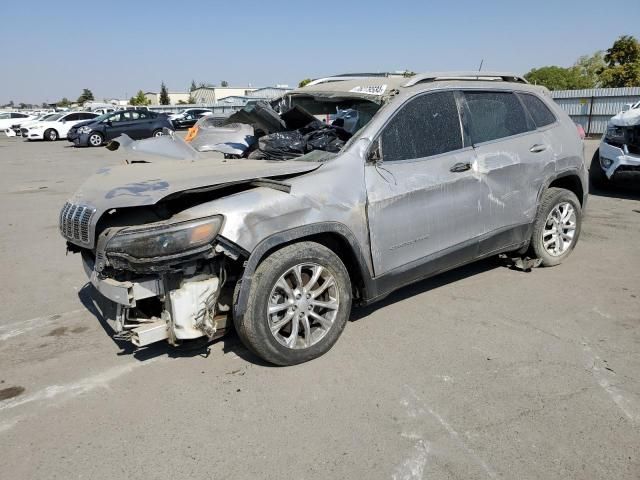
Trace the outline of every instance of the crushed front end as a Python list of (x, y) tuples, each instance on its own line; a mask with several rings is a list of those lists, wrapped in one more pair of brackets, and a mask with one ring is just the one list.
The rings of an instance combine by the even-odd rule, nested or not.
[(600, 166), (608, 178), (611, 179), (615, 173), (627, 171), (640, 172), (640, 109), (634, 109), (618, 115), (612, 118), (610, 123), (599, 147)]
[(68, 250), (81, 254), (84, 267), (91, 283), (101, 295), (116, 304), (116, 317), (112, 323), (117, 337), (129, 340), (138, 347), (165, 340), (174, 345), (186, 340), (203, 337), (214, 339), (223, 335), (230, 324), (231, 304), (240, 252), (217, 237), (224, 218), (218, 215), (194, 220), (164, 220), (133, 226), (107, 226), (93, 236), (92, 229), (94, 210), (89, 207), (67, 203), (60, 214), (60, 231), (67, 240)]

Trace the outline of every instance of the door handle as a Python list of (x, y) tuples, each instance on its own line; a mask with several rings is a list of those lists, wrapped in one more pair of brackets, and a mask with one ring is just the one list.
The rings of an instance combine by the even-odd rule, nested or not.
[(453, 165), (450, 169), (451, 172), (457, 173), (466, 171), (470, 169), (472, 165), (468, 162), (458, 162)]
[(547, 146), (543, 144), (535, 144), (530, 148), (530, 152), (535, 153), (539, 153), (545, 151), (547, 148)]

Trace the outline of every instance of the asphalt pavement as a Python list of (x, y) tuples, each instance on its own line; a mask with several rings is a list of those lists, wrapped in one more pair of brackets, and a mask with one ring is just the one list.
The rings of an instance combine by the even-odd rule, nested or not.
[[(78, 255), (65, 255), (65, 245), (57, 230), (59, 208), (85, 178), (97, 169), (123, 161), (122, 154), (104, 149), (74, 149), (66, 142), (30, 142), (0, 136), (0, 218), (1, 312), (0, 317), (0, 479), (148, 479), (165, 478), (198, 479), (316, 479), (339, 478), (388, 479), (640, 479), (640, 178), (590, 196), (579, 243), (567, 261), (558, 267), (520, 272), (495, 257), (404, 288), (372, 307), (356, 309), (340, 340), (327, 355), (303, 365), (281, 368), (266, 365), (246, 350), (233, 333), (212, 345), (183, 350), (162, 344), (135, 352), (110, 338), (104, 316), (111, 312), (87, 283)], [(588, 140), (586, 157), (590, 158), (597, 144)]]

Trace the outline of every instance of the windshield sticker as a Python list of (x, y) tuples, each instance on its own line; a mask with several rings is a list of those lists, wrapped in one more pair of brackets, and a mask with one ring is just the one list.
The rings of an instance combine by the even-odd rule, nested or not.
[(386, 84), (381, 85), (359, 86), (353, 88), (348, 92), (355, 93), (360, 93), (374, 95), (383, 95), (387, 88)]

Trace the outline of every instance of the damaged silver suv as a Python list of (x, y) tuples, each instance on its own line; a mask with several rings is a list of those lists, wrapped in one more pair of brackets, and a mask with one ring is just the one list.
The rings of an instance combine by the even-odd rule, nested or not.
[(588, 190), (582, 143), (572, 121), (541, 89), (512, 74), (456, 72), (398, 76), (325, 78), (293, 91), (271, 104), (256, 104), (230, 117), (226, 125), (211, 126), (203, 118), (185, 140), (171, 135), (135, 142), (123, 135), (110, 147), (127, 151), (127, 164), (103, 169), (88, 180), (64, 206), (60, 214), (60, 230), (70, 251), (81, 253), (85, 269), (97, 291), (118, 305), (114, 331), (139, 347), (163, 340), (176, 344), (199, 337), (218, 338), (233, 324), (245, 346), (270, 363), (290, 366), (327, 353), (345, 328), (353, 304), (369, 304), (410, 283), (482, 258), (507, 252), (553, 267), (569, 256), (578, 240)]

